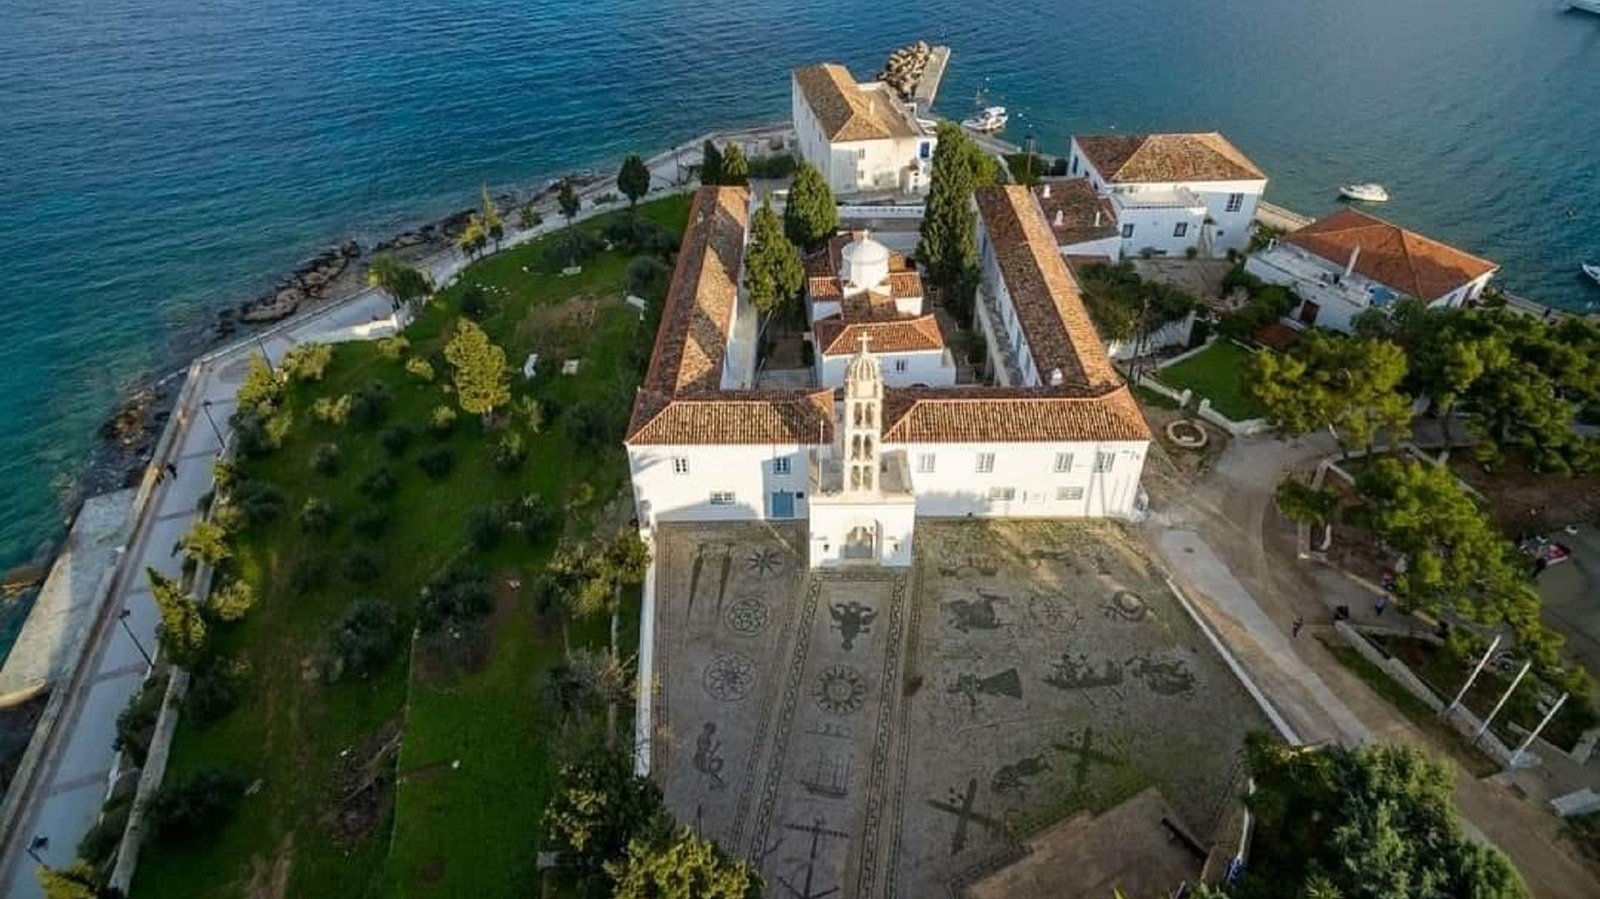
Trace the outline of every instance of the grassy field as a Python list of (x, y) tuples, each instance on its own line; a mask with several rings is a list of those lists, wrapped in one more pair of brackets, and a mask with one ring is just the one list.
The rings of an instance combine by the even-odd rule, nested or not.
[(1246, 388), (1243, 375), (1245, 363), (1251, 355), (1249, 351), (1228, 340), (1218, 340), (1205, 350), (1173, 365), (1160, 369), (1157, 378), (1175, 389), (1192, 389), (1197, 398), (1208, 398), (1216, 410), (1232, 420), (1241, 421), (1263, 417), (1264, 411)]
[[(148, 845), (132, 893), (134, 897), (467, 896), (484, 899), (538, 894), (533, 868), (559, 716), (545, 696), (545, 672), (562, 655), (560, 626), (533, 608), (523, 588), (556, 543), (553, 535), (535, 545), (509, 534), (488, 554), (469, 549), (464, 523), (473, 508), (535, 492), (560, 510), (566, 536), (582, 536), (623, 485), (627, 470), (621, 449), (580, 450), (567, 439), (561, 415), (580, 401), (601, 403), (620, 426), (651, 342), (636, 312), (623, 303), (628, 256), (603, 252), (573, 278), (539, 273), (543, 240), (488, 258), (473, 266), (408, 329), (409, 355), (432, 359), (439, 377), (426, 384), (368, 343), (339, 346), (321, 382), (293, 384), (286, 399), (295, 423), (280, 449), (243, 467), (248, 476), (273, 482), (285, 492), (285, 515), (239, 536), (237, 568), (260, 592), (258, 605), (242, 622), (216, 629), (213, 640), (222, 651), (249, 663), (248, 693), (237, 709), (209, 725), (184, 717), (173, 750), (169, 779), (209, 766), (234, 770), (253, 785), (230, 824), (194, 845)], [(378, 440), (381, 428), (319, 422), (310, 415), (312, 403), (380, 381), (394, 393), (384, 425), (405, 422), (423, 428), (433, 407), (454, 404), (440, 350), (456, 324), (462, 293), (476, 282), (490, 298), (483, 328), (506, 350), (516, 396), (535, 395), (546, 408), (544, 428), (528, 438), (529, 457), (519, 471), (504, 473), (490, 461), (501, 430), (487, 434), (474, 416), (462, 415), (447, 436), (419, 433), (402, 457), (393, 457)], [(323, 685), (312, 667), (334, 621), (359, 597), (391, 602), (409, 634), (415, 599), (426, 578), (459, 558), (494, 574), (499, 602), (476, 652), (404, 651), (371, 678)], [(352, 769), (399, 733), (398, 787), (368, 808), (352, 809), (342, 800)], [(303, 534), (294, 513), (313, 496), (334, 506), (341, 522), (327, 535)], [(419, 451), (440, 444), (452, 448), (456, 463), (449, 476), (434, 482), (416, 464)], [(643, 205), (639, 214), (679, 231), (687, 218), (687, 196)], [(388, 507), (388, 530), (376, 539), (355, 534), (351, 517), (376, 503)], [(368, 500), (356, 487), (366, 475), (386, 465), (399, 481), (388, 500)], [(358, 583), (346, 575), (343, 562), (360, 549), (380, 561), (378, 577)], [(317, 446), (337, 443), (342, 461), (336, 476), (316, 475), (308, 462)], [(574, 626), (573, 645), (604, 645), (604, 621)], [(541, 355), (539, 378), (525, 383), (519, 369), (529, 351)], [(560, 375), (560, 362), (571, 357), (583, 360), (577, 376)], [(636, 619), (636, 594), (623, 620)]]

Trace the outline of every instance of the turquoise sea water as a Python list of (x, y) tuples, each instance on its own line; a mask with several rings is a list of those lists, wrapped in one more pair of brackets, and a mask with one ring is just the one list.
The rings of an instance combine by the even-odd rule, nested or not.
[(625, 151), (658, 149), (712, 128), (786, 117), (788, 68), (833, 58), (868, 76), (892, 47), (923, 37), (955, 48), (939, 109), (964, 114), (978, 88), (1014, 111), (1012, 138), (1030, 131), (1056, 153), (1073, 130), (1221, 129), (1273, 176), (1268, 199), (1314, 214), (1328, 210), (1340, 181), (1382, 180), (1396, 197), (1384, 214), (1504, 263), (1504, 282), (1520, 293), (1574, 309), (1600, 298), (1576, 273), (1580, 260), (1600, 258), (1600, 18), (1561, 13), (1545, 0), (1031, 0), (904, 3), (638, 0), (211, 0), (10, 0), (0, 12), (0, 493), (0, 566), (24, 559), (62, 517), (58, 498), (120, 390), (187, 357), (214, 311), (267, 288), (275, 276), (329, 243), (351, 236), (370, 240), (471, 203), (479, 184), (526, 187), (567, 168), (611, 163)]

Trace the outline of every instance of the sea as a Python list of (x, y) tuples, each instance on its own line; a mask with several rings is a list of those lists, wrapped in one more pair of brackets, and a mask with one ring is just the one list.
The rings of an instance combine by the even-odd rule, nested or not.
[(935, 112), (961, 118), (981, 100), (1013, 111), (1008, 136), (1060, 154), (1074, 131), (1221, 130), (1269, 173), (1268, 200), (1312, 215), (1332, 210), (1340, 182), (1380, 180), (1394, 196), (1383, 215), (1503, 263), (1502, 283), (1524, 296), (1572, 310), (1596, 306), (1600, 290), (1580, 279), (1578, 263), (1600, 259), (1600, 17), (1562, 11), (1557, 0), (933, 0), (913, 4), (846, 0), (453, 0), (7, 0), (0, 12), (0, 531), (0, 568), (25, 561), (61, 530), (71, 490), (102, 421), (128, 390), (177, 368), (197, 350), (217, 311), (270, 288), (277, 276), (329, 245), (352, 237), (369, 243), (472, 203), (480, 188), (523, 189), (575, 168), (612, 166), (625, 152), (658, 150), (711, 129), (785, 119), (791, 67), (831, 59), (869, 77), (893, 48), (920, 39), (954, 48)]

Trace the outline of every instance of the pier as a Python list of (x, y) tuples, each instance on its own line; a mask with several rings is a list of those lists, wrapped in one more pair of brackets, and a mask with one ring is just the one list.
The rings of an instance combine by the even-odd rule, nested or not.
[(951, 55), (950, 47), (943, 45), (933, 46), (926, 68), (918, 81), (912, 98), (919, 113), (925, 115), (932, 107)]

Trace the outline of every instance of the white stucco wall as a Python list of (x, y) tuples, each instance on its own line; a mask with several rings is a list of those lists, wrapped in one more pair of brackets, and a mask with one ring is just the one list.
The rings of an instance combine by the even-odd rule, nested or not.
[[(1000, 517), (1023, 518), (1079, 517), (1130, 517), (1135, 512), (1140, 478), (1148, 444), (1144, 441), (1109, 442), (885, 445), (885, 451), (904, 450), (917, 499), (917, 515), (933, 517)], [(1114, 454), (1110, 472), (1093, 471), (1097, 452)], [(1064, 472), (1055, 472), (1057, 453), (1071, 453), (1071, 468)], [(993, 471), (978, 471), (980, 453), (994, 453)], [(991, 489), (1014, 489), (1012, 499), (991, 498)], [(931, 454), (933, 471), (927, 471), (924, 457)], [(1062, 489), (1081, 491), (1081, 495), (1062, 495)]]
[[(1189, 247), (1199, 247), (1205, 214), (1194, 209), (1182, 207), (1140, 207), (1118, 206), (1119, 235), (1119, 250), (1122, 257), (1133, 257), (1141, 255), (1148, 249), (1158, 255), (1184, 257)], [(1179, 223), (1187, 227), (1182, 237), (1175, 234)]]
[(869, 563), (892, 567), (908, 567), (912, 563), (916, 504), (910, 501), (897, 503), (881, 502), (852, 503), (831, 499), (811, 506), (809, 520), (809, 543), (810, 563), (811, 567), (838, 567), (851, 564), (863, 564), (858, 560), (845, 559), (842, 554), (848, 533), (857, 526), (868, 527), (877, 537), (878, 559)]
[[(637, 512), (641, 522), (668, 521), (765, 519), (771, 515), (772, 493), (787, 490), (796, 493), (795, 517), (802, 518), (807, 514), (808, 455), (797, 445), (754, 446), (651, 446), (627, 447)], [(732, 492), (732, 504), (712, 504), (712, 492)], [(789, 473), (779, 473), (773, 463), (778, 459), (789, 459)], [(680, 458), (687, 460), (687, 473), (677, 473), (673, 460)]]
[(1114, 235), (1109, 237), (1072, 244), (1060, 245), (1060, 252), (1065, 256), (1100, 256), (1111, 262), (1117, 262), (1121, 257), (1121, 250), (1122, 242), (1119, 236)]
[(923, 145), (927, 147), (927, 162), (931, 167), (931, 154), (936, 141), (932, 135), (866, 141), (831, 143), (825, 139), (821, 127), (794, 79), (791, 77), (791, 116), (796, 132), (796, 148), (801, 158), (815, 165), (824, 176), (836, 195), (878, 191), (896, 191), (908, 188), (919, 193), (927, 191), (927, 183), (907, 185), (902, 183), (904, 169), (921, 157)]
[[(947, 351), (941, 350), (894, 353), (873, 353), (881, 365), (882, 377), (886, 386), (900, 388), (921, 385), (932, 387), (953, 386), (956, 380), (956, 371), (953, 361), (947, 360)], [(819, 385), (836, 389), (843, 387), (845, 374), (851, 355), (818, 356), (816, 358), (816, 372)]]

